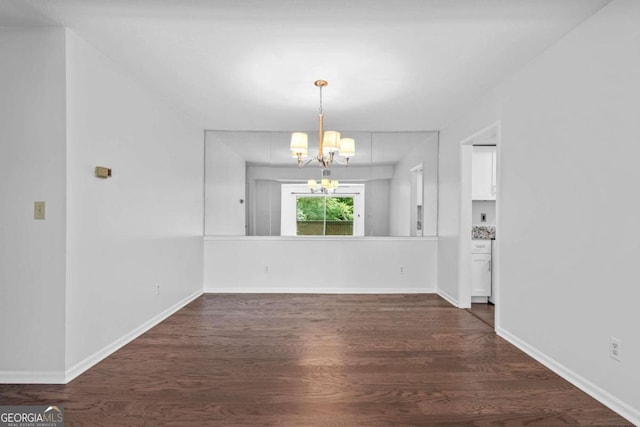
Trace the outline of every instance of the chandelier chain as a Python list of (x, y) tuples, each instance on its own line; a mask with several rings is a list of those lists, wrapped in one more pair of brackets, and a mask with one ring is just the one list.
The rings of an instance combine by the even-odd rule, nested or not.
[(319, 101), (320, 99), (319, 108), (319, 114), (323, 114), (322, 101), (322, 91), (323, 87), (321, 84), (319, 87), (320, 92)]

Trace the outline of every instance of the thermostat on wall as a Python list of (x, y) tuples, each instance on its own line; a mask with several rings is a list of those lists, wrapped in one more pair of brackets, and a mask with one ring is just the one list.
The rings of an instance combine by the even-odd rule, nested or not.
[(110, 178), (112, 175), (112, 171), (110, 168), (97, 166), (95, 169), (95, 176), (99, 178)]

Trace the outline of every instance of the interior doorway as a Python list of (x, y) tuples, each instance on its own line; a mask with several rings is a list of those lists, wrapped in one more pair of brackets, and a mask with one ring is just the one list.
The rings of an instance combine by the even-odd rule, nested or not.
[(411, 226), (410, 231), (410, 236), (419, 237), (423, 237), (423, 224), (424, 220), (423, 203), (424, 196), (423, 185), (424, 178), (423, 177), (423, 163), (421, 163), (410, 169), (411, 179), (410, 204), (411, 207), (410, 212), (410, 222)]
[[(460, 308), (472, 309), (472, 302), (484, 302), (484, 306), (479, 306), (478, 317), (484, 320), (495, 311), (494, 322), (489, 322), (494, 328), (499, 327), (500, 308), (499, 301), (500, 289), (499, 270), (500, 196), (501, 192), (500, 177), (500, 150), (501, 128), (499, 121), (466, 138), (460, 142), (460, 183), (461, 181), (459, 228), (458, 304)], [(474, 189), (474, 146), (476, 151), (491, 151), (490, 146), (494, 146), (493, 171), (489, 170), (488, 182), (489, 188), (484, 194), (493, 194), (493, 203), (491, 196), (478, 196), (477, 183)], [(488, 273), (490, 278), (490, 290), (488, 294), (478, 291), (478, 282), (486, 279)], [(490, 226), (484, 227), (480, 223), (493, 215), (493, 231)], [(478, 278), (478, 266), (473, 264), (475, 260), (482, 263), (484, 277)], [(484, 249), (478, 251), (474, 250), (474, 242)], [(493, 205), (493, 212), (486, 212)], [(491, 303), (495, 304), (495, 308), (490, 306)], [(476, 161), (476, 176), (478, 171)], [(492, 231), (493, 235), (487, 234)]]

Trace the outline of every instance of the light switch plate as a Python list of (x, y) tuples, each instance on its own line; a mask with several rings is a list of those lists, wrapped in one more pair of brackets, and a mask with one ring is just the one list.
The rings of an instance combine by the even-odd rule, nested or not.
[(46, 217), (46, 206), (44, 201), (35, 201), (34, 204), (34, 219), (39, 220), (44, 220)]

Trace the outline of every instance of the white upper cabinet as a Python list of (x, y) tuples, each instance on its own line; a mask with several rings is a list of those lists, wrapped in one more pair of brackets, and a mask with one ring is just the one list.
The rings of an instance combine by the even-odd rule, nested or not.
[(472, 160), (472, 200), (496, 200), (496, 158), (497, 154), (495, 146), (474, 146)]

